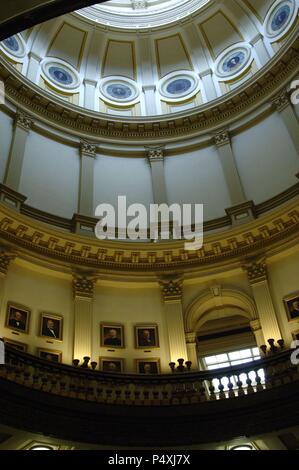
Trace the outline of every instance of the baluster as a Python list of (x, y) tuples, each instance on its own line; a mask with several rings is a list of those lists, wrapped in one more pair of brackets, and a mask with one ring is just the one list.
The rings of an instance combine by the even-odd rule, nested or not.
[(262, 380), (258, 373), (258, 371), (255, 371), (255, 375), (256, 387), (256, 391), (259, 392), (264, 390), (264, 388), (262, 384), (261, 385), (261, 380)]
[(219, 394), (219, 398), (222, 399), (226, 399), (226, 394), (225, 396), (224, 388), (225, 388), (221, 381), (222, 379), (223, 378), (218, 379), (219, 383), (218, 388), (220, 393)]
[(243, 387), (243, 383), (239, 375), (237, 376), (238, 378), (237, 385), (238, 387), (237, 396), (240, 397), (245, 395), (245, 392)]
[(235, 392), (233, 388), (234, 388), (234, 384), (231, 381), (231, 376), (227, 376), (228, 382), (228, 387), (229, 391), (228, 394), (228, 398), (235, 398)]
[(247, 387), (247, 394), (251, 394), (254, 393), (254, 389), (252, 385), (252, 381), (249, 376), (249, 373), (248, 372), (246, 373), (247, 377), (246, 381)]
[(207, 381), (209, 382), (209, 393), (210, 391), (209, 400), (211, 401), (216, 400), (215, 388), (213, 384), (213, 381), (211, 380)]

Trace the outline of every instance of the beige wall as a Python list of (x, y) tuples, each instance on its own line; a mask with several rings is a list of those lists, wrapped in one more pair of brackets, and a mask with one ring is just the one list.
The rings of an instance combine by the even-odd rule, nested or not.
[[(163, 301), (158, 283), (106, 281), (100, 280), (95, 289), (93, 312), (92, 359), (98, 362), (100, 356), (121, 358), (125, 358), (125, 371), (136, 372), (136, 359), (149, 358), (160, 358), (162, 371), (168, 372), (170, 355)], [(29, 345), (29, 352), (35, 354), (37, 347), (63, 351), (63, 362), (71, 363), (73, 356), (73, 319), (74, 303), (72, 293), (71, 276), (37, 266), (25, 261), (17, 260), (11, 264), (6, 280), (1, 307), (0, 336), (25, 343)], [(288, 323), (282, 298), (299, 290), (298, 272), (299, 250), (294, 251), (269, 260), (269, 282), (274, 305), (282, 335), (288, 345), (292, 340), (291, 332), (299, 329), (299, 321)], [(208, 291), (214, 285), (219, 285), (224, 289), (232, 289), (246, 294), (252, 298), (252, 293), (245, 274), (240, 268), (234, 269), (225, 268), (222, 273), (203, 275), (195, 279), (185, 281), (183, 293), (183, 310), (185, 315), (189, 307), (200, 295)], [(32, 309), (29, 335), (21, 334), (17, 336), (9, 329), (5, 327), (6, 307), (9, 300), (28, 307)], [(54, 341), (48, 344), (46, 339), (39, 337), (40, 314), (42, 311), (62, 315), (64, 319), (64, 335), (63, 342)], [(100, 346), (100, 322), (124, 324), (126, 348), (111, 352)], [(134, 325), (144, 323), (157, 324), (159, 329), (160, 347), (149, 352), (135, 349)]]

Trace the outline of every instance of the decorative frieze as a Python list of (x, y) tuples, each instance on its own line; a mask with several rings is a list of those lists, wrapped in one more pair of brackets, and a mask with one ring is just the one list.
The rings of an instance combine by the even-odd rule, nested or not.
[(81, 275), (75, 274), (73, 278), (73, 289), (74, 297), (77, 298), (93, 299), (94, 293), (94, 287), (96, 280), (95, 276), (91, 276)]
[[(150, 272), (154, 274), (158, 272), (164, 273), (169, 268), (176, 272), (181, 269), (193, 267), (195, 269), (211, 264), (227, 262), (234, 259), (245, 259), (250, 278), (258, 277), (263, 273), (259, 264), (255, 266), (252, 260), (258, 253), (271, 251), (273, 246), (282, 247), (287, 243), (298, 244), (299, 222), (299, 211), (298, 198), (293, 198), (289, 203), (265, 218), (261, 216), (250, 224), (250, 228), (246, 225), (231, 230), (212, 235), (206, 234), (204, 248), (195, 252), (184, 250), (184, 240), (179, 240), (155, 244), (155, 251), (152, 243), (127, 243), (125, 248), (122, 243), (122, 252), (118, 243), (101, 242), (94, 237), (79, 237), (74, 234), (50, 227), (16, 211), (7, 205), (1, 204), (0, 211), (0, 237), (21, 253), (30, 251), (38, 258), (44, 259), (45, 257), (71, 267), (78, 266), (78, 269), (83, 267), (95, 273), (97, 269), (104, 268), (109, 270), (118, 269), (123, 271)], [(266, 233), (266, 228), (268, 236), (264, 237), (261, 233)], [(140, 255), (136, 264), (136, 253)]]

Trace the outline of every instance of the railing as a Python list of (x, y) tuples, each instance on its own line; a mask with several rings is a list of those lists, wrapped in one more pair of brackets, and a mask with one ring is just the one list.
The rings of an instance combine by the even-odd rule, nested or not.
[(210, 371), (191, 372), (157, 375), (116, 374), (51, 363), (36, 357), (16, 350), (7, 345), (6, 350), (6, 366), (0, 366), (0, 378), (39, 391), (70, 398), (108, 404), (147, 406), (163, 406), (196, 404), (209, 401), (233, 399), (257, 393), (299, 380), (298, 367), (290, 363), (290, 350), (283, 351), (253, 362), (236, 366)]

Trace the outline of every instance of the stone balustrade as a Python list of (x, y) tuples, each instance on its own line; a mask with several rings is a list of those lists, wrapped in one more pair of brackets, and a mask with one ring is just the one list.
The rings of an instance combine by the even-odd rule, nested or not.
[(209, 401), (236, 399), (251, 394), (261, 393), (266, 390), (299, 380), (298, 366), (292, 364), (290, 360), (291, 350), (280, 351), (259, 360), (245, 364), (211, 371), (189, 372), (157, 375), (115, 374), (61, 364), (52, 363), (19, 351), (7, 345), (6, 350), (6, 366), (0, 366), (0, 380), (12, 382), (38, 391), (75, 399), (106, 404), (141, 406), (165, 406), (198, 404)]

